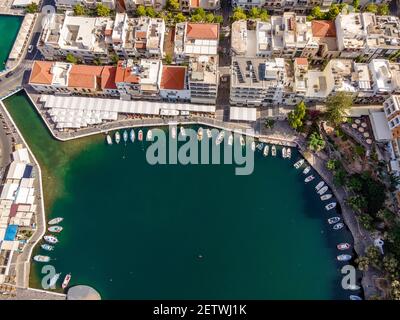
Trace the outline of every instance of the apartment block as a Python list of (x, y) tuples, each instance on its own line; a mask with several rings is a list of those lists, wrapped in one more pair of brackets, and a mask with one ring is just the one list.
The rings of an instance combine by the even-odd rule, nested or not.
[(101, 4), (107, 7), (113, 11), (116, 7), (116, 1), (114, 0), (55, 0), (55, 3), (57, 10), (62, 11), (68, 10), (72, 10), (75, 5), (81, 5), (88, 8), (95, 8), (97, 4)]
[(358, 58), (363, 61), (369, 61), (376, 58), (386, 58), (400, 49), (400, 18), (392, 16), (378, 16), (373, 13), (366, 12), (360, 13), (339, 14), (335, 20), (338, 49), (340, 52), (340, 57), (347, 58)]
[(57, 60), (65, 58), (69, 53), (77, 58), (85, 62), (92, 62), (97, 59), (104, 63), (109, 62), (110, 56), (110, 49), (112, 52), (112, 42), (111, 38), (114, 22), (111, 18), (74, 16), (67, 14), (49, 14), (43, 21), (43, 28), (37, 46), (39, 50), (46, 60)]
[(113, 49), (120, 59), (139, 58), (163, 58), (163, 51), (165, 28), (165, 23), (163, 19), (145, 17), (133, 18), (129, 18), (127, 14), (121, 13), (117, 13), (115, 19), (114, 25), (111, 38)]

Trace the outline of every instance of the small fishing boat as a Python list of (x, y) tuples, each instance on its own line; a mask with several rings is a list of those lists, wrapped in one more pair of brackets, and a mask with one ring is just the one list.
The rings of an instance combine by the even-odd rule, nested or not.
[(233, 135), (231, 134), (229, 134), (228, 139), (228, 145), (232, 145), (233, 143)]
[(284, 146), (282, 149), (282, 158), (286, 158), (287, 156), (286, 148)]
[(206, 130), (207, 136), (209, 138), (213, 137), (212, 136), (212, 131), (209, 129)]
[(127, 130), (124, 130), (123, 134), (123, 138), (124, 142), (127, 142), (128, 138), (128, 134)]
[(350, 295), (349, 298), (351, 300), (364, 300), (362, 298), (356, 295)]
[(186, 132), (184, 127), (182, 125), (180, 128), (180, 134), (183, 138), (184, 137), (186, 136)]
[(310, 172), (311, 168), (312, 167), (308, 166), (303, 170), (303, 174), (308, 174)]
[(52, 244), (54, 244), (58, 243), (58, 239), (55, 237), (51, 235), (46, 235), (42, 238), (44, 238), (44, 240)]
[(48, 244), (43, 244), (42, 243), (41, 248), (47, 251), (52, 251), (54, 250), (54, 246), (52, 246)]
[(37, 262), (48, 262), (50, 261), (50, 257), (41, 255), (37, 255), (33, 257), (33, 260)]
[(260, 144), (257, 144), (256, 148), (260, 151), (262, 151), (264, 146), (264, 144), (262, 143), (258, 143)]
[(241, 134), (239, 140), (240, 140), (240, 144), (242, 147), (245, 146), (245, 140)]
[(295, 163), (294, 166), (297, 170), (298, 169), (303, 165), (304, 161), (304, 159), (301, 159)]
[(111, 136), (107, 134), (106, 139), (106, 141), (108, 145), (112, 145), (113, 144)]
[(269, 146), (267, 145), (266, 144), (263, 151), (263, 155), (266, 156), (268, 156), (269, 150)]
[(288, 157), (290, 160), (291, 156), (291, 148), (287, 147), (289, 148), (286, 148), (287, 159)]
[(130, 132), (130, 139), (133, 144), (135, 140), (135, 133), (134, 129), (131, 129)]
[(276, 156), (276, 148), (274, 144), (271, 148), (271, 152), (272, 156)]
[(172, 139), (176, 139), (177, 131), (176, 132), (176, 127), (174, 126), (172, 126), (171, 131), (171, 135)]
[(344, 226), (344, 224), (342, 223), (338, 223), (334, 225), (333, 228), (335, 230), (339, 230), (343, 228)]
[(138, 140), (141, 141), (143, 140), (143, 131), (141, 130), (139, 130), (138, 135)]
[(318, 191), (319, 190), (324, 186), (325, 182), (324, 181), (320, 181), (316, 186), (315, 189)]
[(49, 286), (51, 288), (56, 285), (57, 282), (61, 275), (61, 273), (57, 273), (50, 279)]
[(352, 257), (351, 255), (345, 254), (341, 254), (343, 255), (338, 255), (337, 258), (338, 261), (349, 261)]
[(328, 188), (329, 187), (325, 186), (323, 187), (317, 192), (319, 195), (323, 195), (328, 189)]
[(325, 194), (320, 197), (322, 201), (323, 200), (327, 200), (331, 198), (332, 196), (332, 194)]
[(348, 284), (348, 289), (351, 290), (359, 290), (360, 288), (361, 287), (355, 284), (350, 284), (349, 286)]
[(60, 233), (63, 229), (63, 227), (57, 225), (55, 226), (50, 226), (48, 229), (49, 232), (58, 233)]
[(330, 210), (336, 207), (336, 202), (332, 202), (330, 203), (325, 206), (326, 210)]
[(340, 221), (340, 217), (336, 217), (338, 216), (330, 218), (328, 220), (329, 225), (330, 224), (335, 224), (339, 222)]
[(197, 137), (198, 141), (201, 141), (203, 138), (203, 129), (204, 128), (200, 127), (197, 132)]
[(117, 131), (115, 134), (114, 139), (115, 137), (115, 141), (118, 145), (120, 141), (120, 133)]
[[(218, 135), (216, 141), (216, 145), (218, 145), (223, 141), (225, 133), (225, 131), (221, 131)], [(229, 144), (229, 141), (228, 142)]]
[(152, 130), (151, 129), (147, 131), (146, 140), (148, 141), (152, 140), (153, 135), (152, 134)]
[(63, 221), (64, 218), (60, 217), (56, 217), (58, 218), (54, 218), (49, 221), (48, 224), (51, 225), (57, 224)]
[(67, 287), (71, 279), (71, 275), (69, 272), (65, 277), (63, 282), (62, 285), (62, 289), (68, 288)]
[(350, 249), (351, 245), (348, 243), (341, 243), (337, 245), (337, 249), (340, 250), (346, 250)]
[(304, 181), (307, 183), (311, 181), (315, 178), (313, 175), (309, 175), (311, 176), (306, 177)]
[(256, 147), (256, 143), (253, 141), (252, 141), (251, 145), (251, 149), (254, 153)]

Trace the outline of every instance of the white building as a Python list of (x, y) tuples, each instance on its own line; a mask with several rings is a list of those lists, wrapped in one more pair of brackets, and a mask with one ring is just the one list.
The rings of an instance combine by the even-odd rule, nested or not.
[(75, 5), (81, 5), (88, 8), (95, 8), (97, 4), (101, 4), (107, 7), (113, 11), (116, 7), (116, 1), (114, 0), (55, 0), (55, 3), (57, 10), (71, 10), (73, 9)]

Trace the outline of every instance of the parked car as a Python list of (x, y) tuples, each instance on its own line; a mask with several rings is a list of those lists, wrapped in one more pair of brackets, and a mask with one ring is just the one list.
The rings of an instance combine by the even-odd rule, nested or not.
[(31, 53), (32, 52), (34, 47), (32, 46), (34, 45), (29, 45), (28, 49), (28, 53)]
[(14, 73), (12, 72), (8, 72), (10, 73), (7, 73), (5, 77), (7, 78), (11, 77)]

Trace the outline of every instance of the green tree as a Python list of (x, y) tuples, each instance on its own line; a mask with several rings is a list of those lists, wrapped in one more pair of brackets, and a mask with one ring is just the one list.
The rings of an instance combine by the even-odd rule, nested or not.
[(370, 215), (366, 214), (363, 214), (359, 216), (359, 221), (362, 226), (368, 231), (372, 231), (374, 230), (373, 223), (373, 219)]
[(34, 13), (38, 12), (38, 10), (39, 8), (37, 3), (33, 3), (29, 4), (26, 8), (26, 12), (29, 13)]
[(347, 174), (343, 169), (338, 169), (334, 174), (333, 181), (335, 185), (339, 186), (343, 186), (345, 184), (346, 180)]
[(345, 121), (345, 117), (346, 113), (351, 107), (353, 103), (353, 97), (349, 94), (345, 92), (337, 92), (336, 94), (329, 96), (326, 102), (326, 107), (327, 111), (326, 115), (329, 122), (336, 126), (340, 124)]
[(369, 269), (370, 262), (368, 258), (365, 256), (359, 256), (355, 261), (357, 264), (358, 269), (361, 271), (368, 271)]
[(308, 140), (308, 148), (313, 151), (317, 151), (315, 152), (322, 150), (325, 146), (325, 142), (321, 135), (317, 132), (316, 131), (312, 133), (311, 134)]
[(358, 177), (360, 176), (351, 176), (348, 180), (346, 186), (350, 189), (357, 192), (361, 191), (363, 186), (363, 181)]
[(77, 16), (82, 16), (86, 14), (86, 12), (85, 7), (79, 4), (78, 4), (73, 7), (74, 15)]
[(386, 240), (386, 244), (389, 250), (399, 259), (400, 259), (400, 225), (398, 224), (391, 228), (387, 231), (385, 236)]
[(366, 5), (364, 9), (364, 11), (368, 12), (377, 13), (378, 11), (378, 7), (377, 5), (373, 3), (370, 3)]
[(268, 129), (272, 129), (275, 123), (275, 120), (273, 119), (265, 119), (265, 122), (264, 123), (266, 128)]
[(154, 9), (155, 8), (148, 6), (150, 7), (146, 7), (146, 16), (153, 18), (156, 17), (156, 13)]
[(392, 172), (389, 173), (390, 190), (391, 192), (395, 191), (400, 184), (400, 176), (397, 175)]
[(171, 54), (168, 53), (166, 54), (164, 60), (165, 58), (165, 64), (170, 65), (172, 62), (172, 58)]
[(359, 11), (360, 4), (360, 0), (353, 0), (352, 5), (357, 13), (358, 10)]
[(175, 24), (176, 23), (181, 23), (186, 21), (186, 17), (184, 16), (182, 12), (178, 12), (174, 17)]
[(115, 54), (111, 54), (110, 59), (113, 65), (117, 65), (119, 60), (119, 56), (118, 55), (114, 53)]
[(382, 4), (378, 6), (377, 10), (377, 14), (380, 15), (389, 15), (390, 12), (388, 4)]
[(215, 17), (214, 15), (214, 21), (212, 22), (222, 24), (224, 20), (223, 18), (224, 17), (220, 15), (216, 15)]
[(325, 19), (325, 15), (324, 12), (322, 12), (320, 7), (318, 6), (316, 6), (312, 8), (309, 18), (312, 19), (321, 20)]
[(361, 195), (353, 195), (355, 196), (350, 196), (346, 201), (347, 203), (354, 211), (361, 212), (367, 205), (366, 199)]
[(289, 112), (288, 117), (288, 121), (291, 127), (296, 130), (300, 129), (303, 125), (303, 121), (306, 114), (306, 107), (305, 103), (302, 101), (297, 105), (296, 105), (295, 109)]
[(331, 171), (334, 171), (336, 169), (337, 165), (337, 160), (331, 159), (329, 159), (326, 164), (327, 169)]
[(254, 19), (258, 18), (261, 12), (260, 8), (254, 7), (252, 8), (248, 11), (248, 14), (249, 18), (253, 18)]
[(209, 13), (207, 15), (206, 13), (205, 20), (206, 22), (211, 23), (213, 22), (215, 18), (214, 15), (215, 14)]
[(197, 8), (193, 11), (193, 15), (197, 15), (201, 16), (203, 22), (206, 18), (206, 13), (204, 9), (202, 8)]
[(389, 274), (392, 279), (397, 279), (399, 276), (399, 261), (391, 254), (387, 254), (389, 255), (384, 256), (382, 263), (383, 267), (384, 270)]
[(232, 21), (245, 20), (247, 19), (247, 16), (243, 9), (239, 7), (237, 7), (233, 10), (233, 14), (231, 18)]
[(98, 16), (103, 17), (109, 16), (111, 12), (111, 10), (107, 7), (101, 4), (97, 4), (96, 8), (96, 12)]
[(195, 14), (191, 15), (191, 21), (194, 22), (200, 22), (204, 21), (203, 17), (199, 14)]
[(135, 13), (137, 17), (138, 16), (140, 17), (142, 16), (146, 16), (146, 9), (143, 5), (139, 5), (136, 9)]
[(339, 5), (335, 4), (332, 4), (329, 9), (327, 13), (325, 14), (325, 18), (328, 20), (334, 20), (340, 12), (340, 8)]
[(179, 1), (177, 0), (167, 0), (166, 5), (166, 9), (172, 11), (178, 11), (180, 8)]
[(368, 248), (367, 246), (365, 253), (369, 260), (372, 265), (376, 268), (380, 269), (382, 264), (381, 261), (381, 255), (380, 251), (377, 247), (373, 246), (369, 246)]
[(262, 9), (259, 15), (259, 18), (260, 20), (265, 22), (269, 20), (269, 15), (267, 10), (263, 9)]
[(394, 280), (391, 284), (391, 296), (393, 300), (400, 300), (400, 281), (396, 280)]
[(69, 54), (66, 55), (66, 61), (70, 63), (75, 64), (78, 62), (78, 59), (73, 55), (69, 53)]

